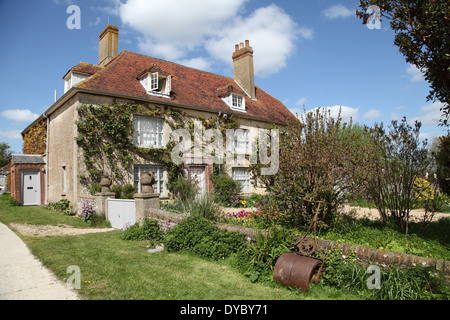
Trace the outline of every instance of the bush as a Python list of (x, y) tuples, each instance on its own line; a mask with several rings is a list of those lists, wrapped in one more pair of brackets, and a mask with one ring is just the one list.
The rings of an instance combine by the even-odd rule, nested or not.
[(171, 230), (167, 231), (165, 241), (165, 247), (169, 252), (184, 251), (195, 253), (197, 255), (215, 260), (226, 258), (238, 251), (242, 248), (245, 242), (245, 236), (235, 232), (229, 232), (224, 230), (220, 230), (215, 224), (205, 218), (192, 216), (187, 218), (181, 222)]
[(138, 223), (135, 224), (125, 229), (121, 236), (121, 240), (132, 240), (137, 241), (152, 240), (156, 242), (159, 242), (163, 240), (163, 232), (159, 228), (158, 224), (155, 220), (147, 218), (148, 219), (144, 219), (142, 226)]
[(75, 213), (73, 212), (72, 205), (70, 205), (70, 201), (66, 199), (62, 199), (57, 202), (53, 203), (49, 203), (47, 206), (48, 209), (57, 211), (69, 215), (74, 215)]
[(370, 276), (366, 271), (366, 267), (356, 263), (355, 255), (352, 253), (348, 255), (344, 255), (340, 249), (334, 249), (327, 252), (323, 259), (324, 266), (321, 285), (327, 285), (352, 291), (358, 293), (365, 299), (390, 300), (417, 300), (444, 299), (448, 298), (448, 290), (445, 285), (443, 280), (434, 274), (430, 268), (418, 267), (403, 268), (397, 267), (391, 267), (380, 270), (380, 288), (370, 290), (367, 286), (367, 281)]
[(234, 180), (226, 174), (221, 174), (213, 177), (214, 187), (214, 192), (213, 196), (215, 201), (220, 204), (228, 207), (232, 205), (230, 199), (234, 199), (236, 194), (240, 193), (241, 189), (240, 183)]
[(133, 199), (133, 196), (136, 192), (136, 187), (130, 184), (125, 184), (124, 186), (116, 185), (115, 185), (111, 187), (111, 191), (115, 193), (115, 198), (118, 199)]
[(186, 179), (182, 177), (178, 177), (177, 181), (172, 182), (170, 186), (171, 192), (172, 192), (175, 199), (183, 202), (195, 199), (198, 193), (199, 189), (198, 184), (196, 180), (190, 178)]

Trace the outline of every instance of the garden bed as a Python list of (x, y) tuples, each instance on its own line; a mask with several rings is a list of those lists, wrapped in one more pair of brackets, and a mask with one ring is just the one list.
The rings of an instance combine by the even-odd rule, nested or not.
[[(430, 267), (436, 270), (442, 271), (446, 279), (450, 280), (450, 261), (439, 259), (423, 257), (414, 255), (383, 250), (333, 241), (321, 239), (317, 239), (318, 250), (328, 251), (337, 248), (341, 249), (345, 255), (355, 252), (357, 260), (364, 264), (369, 263), (378, 264), (382, 266), (397, 266), (412, 267), (417, 266), (426, 267)], [(159, 221), (166, 221), (172, 224), (178, 224), (188, 216), (156, 209), (149, 209), (148, 213), (148, 217)], [(249, 239), (254, 239), (255, 235), (256, 229), (235, 225), (223, 223), (217, 223), (218, 227), (225, 230), (238, 232), (245, 235)], [(231, 212), (243, 209), (232, 208)]]

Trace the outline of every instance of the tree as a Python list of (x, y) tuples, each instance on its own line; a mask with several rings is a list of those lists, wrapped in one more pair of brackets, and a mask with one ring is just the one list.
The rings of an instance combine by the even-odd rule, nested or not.
[(447, 126), (450, 112), (450, 23), (450, 0), (360, 0), (360, 7), (364, 12), (356, 11), (357, 16), (363, 19), (363, 23), (367, 22), (368, 14), (364, 14), (373, 4), (381, 9), (381, 16), (391, 20), (390, 27), (396, 33), (394, 43), (405, 57), (407, 62), (413, 64), (424, 73), (425, 78), (430, 84), (431, 90), (426, 99), (434, 101), (438, 100), (444, 104), (441, 110), (444, 116), (440, 124)]
[(416, 179), (424, 175), (429, 165), (428, 153), (426, 148), (427, 140), (420, 141), (419, 136), (421, 126), (420, 122), (415, 122), (414, 127), (408, 125), (405, 116), (399, 124), (397, 121), (392, 121), (389, 132), (385, 131), (382, 124), (376, 124), (371, 135), (376, 146), (376, 150), (373, 154), (374, 158), (367, 162), (372, 166), (370, 172), (374, 173), (367, 180), (366, 190), (369, 197), (375, 204), (380, 214), (382, 220), (386, 222), (390, 218), (402, 225), (406, 222), (406, 227), (409, 221), (409, 213), (412, 205), (414, 182)]
[(361, 138), (364, 134), (364, 129), (360, 127), (355, 127), (350, 123), (343, 123), (340, 114), (335, 120), (327, 110), (319, 108), (303, 115), (299, 122), (289, 124), (285, 131), (281, 134), (279, 171), (274, 177), (274, 182), (268, 189), (276, 201), (278, 214), (283, 220), (291, 225), (305, 225), (311, 222), (318, 206), (317, 201), (325, 202), (325, 205), (321, 205), (319, 219), (322, 225), (330, 225), (338, 207), (342, 204), (349, 192), (355, 192), (359, 184), (366, 179), (365, 175), (368, 171), (364, 168), (371, 151)]
[(9, 144), (4, 142), (0, 142), (0, 168), (4, 166), (10, 162), (11, 158), (12, 150), (11, 152)]
[(439, 186), (443, 192), (450, 195), (450, 133), (445, 136), (439, 137), (439, 143), (437, 147), (437, 151), (435, 153), (436, 165), (437, 177), (439, 184)]

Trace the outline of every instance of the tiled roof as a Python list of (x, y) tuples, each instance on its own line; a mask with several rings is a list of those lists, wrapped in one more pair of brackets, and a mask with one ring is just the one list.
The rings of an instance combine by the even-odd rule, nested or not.
[(15, 154), (13, 154), (12, 157), (12, 162), (15, 164), (45, 164), (45, 162), (43, 158), (39, 155), (16, 154)]
[[(77, 84), (76, 87), (84, 88), (116, 94), (133, 96), (165, 102), (169, 101), (178, 104), (207, 109), (216, 112), (222, 112), (240, 114), (270, 121), (285, 123), (290, 120), (295, 121), (295, 117), (281, 102), (256, 86), (256, 100), (250, 99), (236, 83), (232, 78), (227, 77), (203, 71), (184, 66), (171, 62), (135, 53), (124, 50), (114, 59), (87, 79)], [(163, 70), (172, 77), (170, 99), (148, 94), (139, 81), (139, 77), (153, 68)], [(245, 95), (246, 112), (233, 111), (218, 95), (231, 85), (234, 92)]]
[(94, 74), (98, 71), (102, 69), (103, 67), (96, 65), (91, 64), (84, 62), (80, 62), (79, 64), (71, 68), (66, 74), (63, 78), (70, 72), (73, 71), (77, 73), (89, 75), (93, 75)]

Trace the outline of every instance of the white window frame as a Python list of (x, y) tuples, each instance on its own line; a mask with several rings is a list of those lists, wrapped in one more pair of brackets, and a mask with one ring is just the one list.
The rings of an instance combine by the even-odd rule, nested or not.
[(170, 75), (166, 76), (162, 76), (157, 72), (149, 73), (144, 77), (140, 79), (140, 82), (147, 92), (149, 94), (157, 96), (166, 98), (170, 97), (171, 89), (171, 84), (172, 84)]
[(165, 174), (165, 170), (164, 166), (152, 165), (134, 165), (133, 180), (134, 178), (134, 186), (137, 187), (138, 193), (141, 193), (141, 187), (140, 180), (142, 172), (150, 172), (150, 171), (154, 173), (155, 181), (153, 185), (154, 192), (164, 196), (166, 195), (166, 185), (164, 176)]
[[(155, 118), (146, 116), (134, 115), (133, 119), (133, 123), (134, 131), (133, 141), (135, 145), (141, 147), (162, 148), (164, 144), (164, 120), (159, 118)], [(149, 131), (145, 131), (144, 128), (147, 127), (154, 127)], [(155, 137), (146, 140), (146, 135), (151, 137), (153, 136)]]
[(250, 130), (246, 129), (236, 129), (234, 130), (233, 139), (233, 145), (232, 143), (233, 149), (233, 153), (242, 154), (249, 154), (250, 152)]
[(231, 96), (231, 108), (234, 109), (241, 110), (245, 110), (245, 97), (243, 96), (238, 94), (232, 93)]
[(232, 170), (232, 179), (241, 183), (241, 192), (245, 193), (247, 192), (251, 192), (250, 173), (248, 168), (242, 167), (233, 167)]
[(158, 72), (153, 73), (149, 74), (149, 91), (157, 91), (159, 88), (158, 83), (159, 77)]

